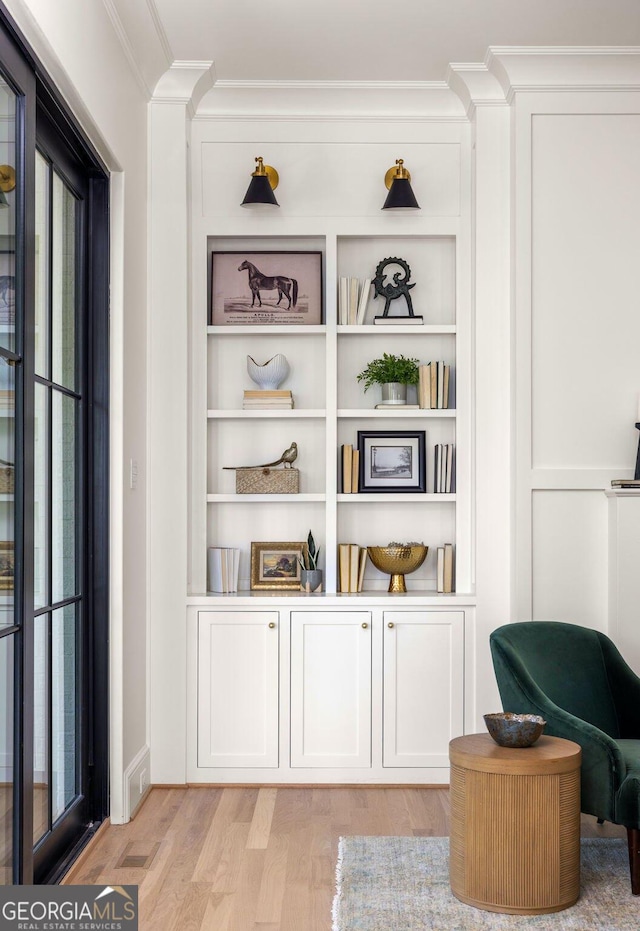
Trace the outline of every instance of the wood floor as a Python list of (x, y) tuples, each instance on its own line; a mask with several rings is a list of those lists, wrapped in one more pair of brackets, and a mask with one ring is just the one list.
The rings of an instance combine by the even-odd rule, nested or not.
[[(234, 788), (154, 788), (130, 824), (105, 828), (65, 881), (75, 883), (138, 884), (141, 931), (330, 931), (337, 845), (340, 835), (449, 835), (449, 789), (373, 788)], [(583, 836), (626, 836), (624, 830), (610, 825), (598, 827), (593, 819), (583, 817)]]

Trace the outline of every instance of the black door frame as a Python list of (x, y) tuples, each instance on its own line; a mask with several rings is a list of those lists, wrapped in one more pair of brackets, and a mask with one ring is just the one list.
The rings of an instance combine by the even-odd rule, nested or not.
[[(14, 776), (14, 878), (19, 883), (56, 882), (109, 811), (108, 761), (109, 733), (108, 699), (109, 585), (109, 182), (107, 170), (0, 2), (0, 61), (20, 85), (13, 88), (21, 95), (23, 115), (18, 123), (17, 172), (20, 183), (15, 194), (21, 237), (15, 251), (24, 259), (16, 271), (16, 302), (24, 308), (22, 332), (15, 337), (23, 390), (16, 389), (16, 462), (23, 451), (22, 468), (16, 468), (16, 532), (16, 595), (22, 606), (21, 626), (13, 631), (16, 648)], [(79, 563), (83, 609), (83, 676), (78, 707), (82, 720), (82, 749), (85, 774), (81, 788), (83, 813), (69, 829), (38, 844), (35, 857), (33, 847), (33, 717), (34, 713), (33, 496), (35, 240), (35, 155), (38, 136), (43, 148), (52, 147), (83, 177), (84, 227), (81, 249), (84, 255), (84, 290), (80, 300), (86, 311), (77, 318), (83, 345), (82, 362), (84, 459), (79, 465), (84, 476)]]

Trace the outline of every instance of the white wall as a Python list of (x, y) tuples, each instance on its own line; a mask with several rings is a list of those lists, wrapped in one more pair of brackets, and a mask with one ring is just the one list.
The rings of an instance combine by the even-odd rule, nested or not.
[(516, 262), (517, 411), (516, 415), (518, 511), (514, 544), (518, 562), (517, 617), (563, 620), (608, 631), (608, 524), (605, 491), (613, 478), (633, 477), (638, 436), (633, 424), (638, 418), (640, 317), (638, 313), (640, 232), (637, 221), (640, 204), (637, 166), (640, 155), (640, 95), (637, 83), (621, 93), (618, 86), (607, 87), (601, 74), (602, 87), (586, 92), (550, 88), (547, 93), (517, 93), (514, 105), (514, 146), (516, 193)]
[[(120, 820), (123, 808), (123, 772), (147, 744), (147, 637), (146, 498), (147, 210), (147, 100), (128, 63), (104, 5), (79, 0), (8, 0), (6, 7), (76, 113), (81, 123), (112, 173), (111, 301), (112, 445), (112, 541), (111, 644), (112, 820)], [(138, 463), (137, 489), (130, 490), (128, 463), (133, 457)]]

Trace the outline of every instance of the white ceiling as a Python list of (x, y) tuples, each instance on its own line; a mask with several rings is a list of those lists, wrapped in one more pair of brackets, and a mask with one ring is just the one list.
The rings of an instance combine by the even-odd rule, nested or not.
[[(144, 0), (166, 56), (183, 61), (214, 61), (217, 78), (224, 81), (445, 81), (448, 63), (483, 62), (488, 46), (640, 46), (640, 0), (406, 0), (394, 4), (380, 0), (167, 0)], [(139, 34), (127, 30), (134, 55), (140, 60), (150, 52)], [(126, 30), (132, 11), (132, 0), (115, 0)]]

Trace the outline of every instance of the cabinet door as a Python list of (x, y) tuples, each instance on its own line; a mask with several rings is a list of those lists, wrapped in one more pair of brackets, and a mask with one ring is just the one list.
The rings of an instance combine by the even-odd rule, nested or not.
[(199, 612), (198, 627), (198, 765), (205, 767), (278, 767), (278, 663), (279, 617), (277, 612), (220, 612)]
[(398, 611), (384, 613), (384, 676), (383, 699), (384, 712), (383, 763), (384, 767), (445, 767), (449, 765), (448, 746), (450, 739), (463, 733), (464, 612)]
[(371, 614), (364, 611), (330, 611), (326, 612), (293, 612), (291, 637), (292, 663), (291, 708), (291, 767), (369, 767), (371, 763)]

